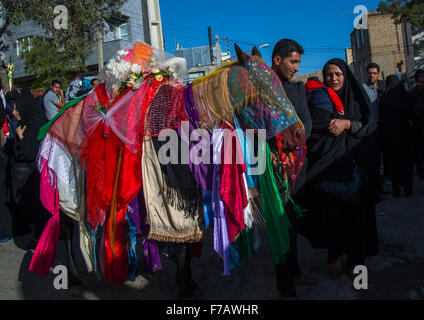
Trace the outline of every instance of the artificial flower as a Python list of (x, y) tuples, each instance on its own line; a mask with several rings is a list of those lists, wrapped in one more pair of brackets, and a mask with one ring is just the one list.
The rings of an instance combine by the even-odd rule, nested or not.
[(142, 67), (139, 65), (138, 64), (134, 64), (133, 66), (132, 64), (131, 71), (131, 72), (139, 74), (137, 73), (140, 73), (142, 71)]
[(152, 73), (156, 75), (160, 73), (160, 70), (156, 68), (152, 70)]
[(155, 79), (160, 82), (163, 81), (163, 76), (161, 75), (157, 75), (156, 74)]

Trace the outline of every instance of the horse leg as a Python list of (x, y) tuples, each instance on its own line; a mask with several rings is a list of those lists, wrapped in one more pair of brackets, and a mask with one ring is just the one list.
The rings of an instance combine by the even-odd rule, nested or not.
[(73, 220), (64, 213), (60, 212), (60, 219), (61, 235), (63, 240), (64, 240), (67, 259), (68, 281), (69, 287), (81, 285), (82, 283), (78, 272), (76, 266), (72, 245), (72, 241), (74, 228), (74, 224)]
[(199, 288), (192, 278), (191, 261), (189, 253), (189, 244), (175, 244), (174, 247), (177, 266), (176, 281), (179, 288), (179, 299), (192, 299), (196, 297), (194, 291)]

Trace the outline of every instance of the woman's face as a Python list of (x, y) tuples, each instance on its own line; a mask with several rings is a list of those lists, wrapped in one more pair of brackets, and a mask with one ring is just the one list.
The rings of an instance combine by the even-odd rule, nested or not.
[(330, 88), (337, 92), (338, 91), (343, 87), (344, 81), (344, 75), (342, 71), (337, 65), (331, 64), (330, 63), (328, 70), (326, 74), (326, 80)]
[(19, 113), (16, 108), (16, 104), (14, 107), (13, 114), (15, 118), (19, 121), (21, 121), (21, 117), (20, 117)]

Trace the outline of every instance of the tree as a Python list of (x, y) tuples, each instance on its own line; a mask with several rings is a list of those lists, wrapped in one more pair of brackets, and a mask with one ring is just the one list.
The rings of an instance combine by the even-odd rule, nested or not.
[(15, 1), (5, 0), (0, 3), (0, 52), (6, 52), (9, 48), (5, 41), (6, 37), (11, 37), (11, 33), (9, 29), (8, 29), (11, 24), (19, 25), (21, 22), (27, 18), (27, 13), (25, 8), (33, 6), (31, 4), (37, 1), (27, 1), (29, 0)]
[[(46, 79), (50, 79), (50, 75), (56, 74), (60, 71), (66, 73), (84, 71), (85, 61), (94, 50), (96, 40), (95, 36), (99, 26), (103, 27), (107, 20), (119, 20), (124, 21), (126, 17), (121, 17), (119, 10), (127, 0), (2, 0), (0, 7), (0, 16), (5, 17), (4, 21), (0, 22), (0, 52), (8, 50), (4, 37), (12, 35), (8, 29), (11, 24), (19, 25), (24, 20), (31, 20), (42, 27), (45, 31), (44, 36), (35, 38), (31, 50), (38, 53), (39, 57), (29, 52), (24, 53), (28, 72), (35, 72), (37, 77), (36, 84), (46, 83), (37, 72), (41, 72)], [(58, 4), (67, 8), (67, 29), (57, 29), (54, 22), (58, 15), (54, 10)], [(50, 67), (49, 62), (54, 64), (53, 71), (47, 72)], [(60, 68), (55, 62), (61, 61), (64, 67)], [(114, 26), (107, 25), (112, 31)], [(49, 50), (44, 53), (43, 49)], [(47, 55), (46, 59), (42, 55)]]
[(424, 0), (388, 0), (380, 2), (379, 9), (384, 12), (388, 12), (393, 13), (394, 18), (396, 22), (408, 22), (418, 28), (424, 28)]
[[(119, 10), (127, 0), (2, 0), (0, 7), (0, 17), (5, 17), (0, 26), (0, 51), (5, 51), (3, 47), (7, 47), (4, 41), (4, 36), (10, 35), (8, 28), (11, 24), (19, 25), (24, 20), (32, 20), (43, 28), (50, 37), (54, 39), (59, 46), (64, 46), (65, 49), (81, 51), (81, 47), (92, 45), (95, 41), (94, 35), (97, 29), (99, 23), (103, 25), (106, 20), (121, 16)], [(68, 29), (56, 29), (54, 22), (58, 14), (54, 13), (54, 9), (59, 5), (66, 7), (68, 14)]]
[(52, 80), (58, 80), (62, 82), (63, 88), (67, 87), (72, 79), (72, 75), (87, 71), (87, 67), (81, 63), (81, 59), (72, 55), (67, 51), (56, 48), (55, 40), (51, 38), (46, 39), (41, 36), (36, 36), (31, 41), (31, 50), (23, 50), (22, 57), (25, 58), (26, 66), (25, 71), (30, 74), (34, 74), (36, 78), (31, 85), (32, 89), (47, 88), (50, 86)]

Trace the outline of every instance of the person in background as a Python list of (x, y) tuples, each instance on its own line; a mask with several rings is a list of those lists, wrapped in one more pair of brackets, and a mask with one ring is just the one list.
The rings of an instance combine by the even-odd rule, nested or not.
[(384, 181), (380, 171), (382, 160), (382, 150), (381, 146), (383, 142), (381, 137), (380, 120), (380, 112), (379, 103), (384, 91), (384, 84), (379, 81), (380, 69), (379, 65), (375, 63), (371, 63), (367, 66), (366, 71), (367, 81), (362, 84), (365, 91), (371, 103), (372, 110), (377, 124), (377, 130), (373, 135), (367, 138), (373, 146), (374, 153), (374, 157), (372, 165), (374, 166), (374, 172), (369, 178), (373, 186), (377, 191), (376, 201), (379, 202), (381, 199), (381, 195), (384, 191), (383, 189)]
[[(293, 77), (299, 70), (299, 66), (304, 50), (296, 41), (289, 39), (283, 39), (278, 41), (273, 50), (272, 59), (272, 68), (281, 80), (284, 89), (288, 97), (292, 103), (299, 117), (304, 124), (306, 139), (308, 139), (312, 128), (309, 110), (307, 104), (305, 88), (303, 82), (292, 82)], [(275, 266), (276, 270), (277, 285), (277, 289), (280, 295), (280, 299), (287, 300), (294, 300), (298, 299), (294, 284), (303, 285), (311, 285), (317, 283), (316, 279), (306, 275), (301, 271), (298, 264), (297, 249), (297, 214), (289, 202), (285, 208), (292, 226), (290, 233), (290, 249), (286, 256), (286, 262)], [(292, 197), (297, 205), (303, 206), (303, 189), (306, 177), (307, 162), (306, 157), (303, 166), (292, 191)], [(271, 150), (274, 142), (270, 142)]]
[(98, 80), (99, 79), (95, 78), (90, 81), (91, 89), (93, 89), (97, 86), (98, 82)]
[(344, 114), (335, 117), (337, 103), (328, 102), (328, 108), (310, 95), (309, 105), (312, 121), (312, 130), (311, 137), (307, 140), (308, 154), (307, 188), (305, 202), (308, 212), (300, 221), (302, 225), (302, 233), (310, 242), (313, 248), (321, 249), (328, 248), (328, 265), (329, 273), (332, 278), (337, 278), (343, 273), (343, 254), (347, 254), (345, 269), (353, 279), (358, 275), (354, 273), (355, 266), (364, 265), (366, 257), (378, 254), (378, 238), (376, 224), (374, 194), (375, 190), (369, 184), (369, 177), (374, 169), (370, 163), (370, 156), (374, 152), (367, 138), (376, 131), (376, 124), (369, 100), (366, 95), (361, 84), (357, 81), (348, 65), (342, 59), (332, 59), (325, 64), (323, 69), (324, 85), (334, 91), (343, 105)]
[(76, 97), (79, 97), (87, 95), (91, 93), (95, 86), (97, 81), (97, 79), (91, 79), (93, 80), (85, 79), (83, 81), (82, 89), (77, 93)]
[(4, 94), (4, 90), (0, 79), (0, 147), (2, 147), (5, 143), (8, 136), (9, 131), (8, 128), (7, 114), (6, 107), (6, 99)]
[(43, 206), (39, 197), (40, 193), (40, 176), (37, 168), (36, 159), (39, 151), (40, 141), (36, 138), (41, 127), (45, 122), (45, 117), (41, 106), (37, 100), (33, 98), (28, 88), (23, 88), (21, 95), (14, 103), (14, 115), (18, 122), (18, 126), (16, 130), (16, 137), (11, 147), (10, 172), (10, 177), (8, 187), (8, 200), (13, 219), (13, 229), (14, 236), (21, 235), (32, 232), (30, 225), (35, 225), (34, 240), (29, 244), (28, 249), (34, 249), (49, 217), (49, 214)]
[(65, 100), (62, 89), (62, 83), (57, 80), (53, 80), (51, 84), (51, 88), (45, 95), (43, 99), (44, 111), (48, 121), (56, 116), (60, 109), (64, 107), (66, 103)]
[(411, 123), (412, 117), (412, 109), (408, 94), (400, 80), (396, 75), (392, 75), (386, 78), (386, 90), (381, 100), (380, 107), (380, 121), (382, 133), (383, 149), (386, 156), (386, 161), (387, 173), (391, 179), (393, 196), (397, 198), (401, 197), (401, 186), (403, 189), (406, 197), (412, 196), (413, 190), (414, 137)]
[(412, 104), (413, 122), (414, 135), (415, 145), (415, 165), (417, 172), (417, 174), (420, 179), (424, 179), (424, 69), (419, 69), (415, 74), (416, 87), (412, 89), (409, 95)]
[(8, 126), (8, 120), (6, 108), (6, 101), (2, 84), (0, 79), (0, 132), (1, 136), (0, 155), (0, 243), (8, 241), (12, 238), (12, 219), (8, 208), (6, 205), (6, 180), (8, 169), (8, 153), (5, 144), (10, 142), (7, 137), (6, 133), (9, 131)]
[(66, 91), (65, 96), (66, 100), (68, 101), (72, 100), (76, 98), (79, 91), (82, 90), (83, 84), (82, 78), (80, 75), (76, 75), (74, 79), (69, 85)]

